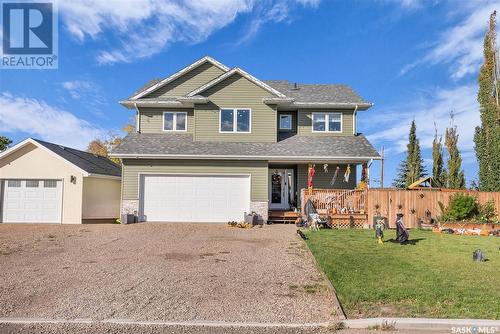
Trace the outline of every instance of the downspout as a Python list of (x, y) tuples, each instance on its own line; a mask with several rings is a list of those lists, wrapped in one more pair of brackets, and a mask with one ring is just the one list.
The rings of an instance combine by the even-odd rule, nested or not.
[(134, 107), (136, 111), (136, 132), (139, 133), (140, 133), (140, 116), (139, 111), (137, 107), (137, 103), (135, 101), (134, 106)]
[(356, 104), (355, 107), (353, 114), (353, 135), (356, 135), (357, 131), (357, 114), (358, 104)]

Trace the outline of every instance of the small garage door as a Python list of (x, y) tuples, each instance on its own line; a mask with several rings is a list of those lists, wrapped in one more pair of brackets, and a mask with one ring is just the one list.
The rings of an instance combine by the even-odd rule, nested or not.
[(62, 181), (58, 180), (5, 180), (3, 192), (2, 219), (3, 223), (61, 223), (62, 194)]
[(246, 175), (142, 175), (141, 180), (141, 220), (157, 222), (215, 222), (242, 221), (244, 212), (249, 212), (250, 200), (250, 176)]

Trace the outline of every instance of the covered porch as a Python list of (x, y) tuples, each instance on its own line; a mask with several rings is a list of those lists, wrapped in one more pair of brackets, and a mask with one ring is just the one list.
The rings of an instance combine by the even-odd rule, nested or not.
[[(270, 162), (268, 170), (268, 194), (269, 204), (268, 221), (274, 223), (294, 223), (297, 219), (302, 217), (302, 210), (307, 199), (311, 198), (321, 215), (326, 214), (330, 208), (327, 200), (334, 198), (343, 198), (339, 212), (343, 208), (351, 213), (365, 211), (364, 206), (356, 204), (354, 208), (349, 208), (345, 205), (351, 202), (351, 194), (358, 185), (364, 188), (368, 180), (368, 163), (361, 161), (321, 161), (306, 163), (302, 162), (294, 163), (286, 163)], [(361, 173), (360, 184), (357, 174), (359, 170)]]

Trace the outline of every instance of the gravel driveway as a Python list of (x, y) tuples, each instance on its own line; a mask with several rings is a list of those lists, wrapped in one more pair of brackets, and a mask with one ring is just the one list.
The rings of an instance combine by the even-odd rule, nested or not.
[(204, 320), (208, 321), (301, 323), (335, 320), (334, 302), (322, 275), (318, 272), (303, 242), (297, 236), (293, 225), (276, 225), (250, 229), (230, 228), (220, 224), (180, 224), (95, 225), (62, 225), (0, 224), (0, 317), (32, 317), (72, 319), (76, 318), (180, 321)]

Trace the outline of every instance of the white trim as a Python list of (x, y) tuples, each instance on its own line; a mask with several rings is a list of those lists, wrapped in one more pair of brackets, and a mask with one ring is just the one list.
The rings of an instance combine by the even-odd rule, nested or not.
[(371, 159), (375, 160), (379, 160), (382, 158), (378, 156), (361, 156), (357, 157), (347, 156), (338, 156), (334, 157), (330, 156), (272, 156), (226, 155), (202, 155), (156, 154), (111, 154), (111, 156), (119, 158), (153, 159), (181, 159), (216, 160), (267, 160), (275, 162), (282, 161), (290, 162), (295, 161), (345, 161), (347, 162), (352, 161), (356, 162), (359, 161), (363, 162)]
[[(88, 172), (79, 167), (68, 160), (59, 155), (38, 142), (31, 138), (28, 138), (23, 141), (8, 149), (0, 154), (0, 159), (4, 159), (3, 158), (20, 149), (28, 144), (32, 144), (44, 150), (53, 156), (58, 158), (65, 162), (65, 163), (69, 164), (75, 168), (80, 172), (81, 172), (83, 176), (88, 176), (89, 174)], [(53, 144), (56, 145), (58, 144)]]
[(137, 103), (134, 104), (134, 105), (136, 112), (136, 132), (139, 133), (140, 133), (140, 112), (137, 106)]
[[(293, 115), (291, 114), (280, 114), (279, 117), (279, 130), (292, 130), (293, 126)], [(283, 116), (288, 117), (290, 117), (290, 126), (289, 128), (285, 128), (281, 126), (281, 119)]]
[[(227, 108), (221, 107), (219, 110), (219, 133), (224, 134), (250, 134), (252, 129), (252, 109), (250, 108)], [(244, 111), (242, 110), (246, 111), (248, 110), (250, 114), (249, 117), (249, 131), (237, 131), (237, 113), (239, 110)], [(232, 110), (233, 112), (233, 131), (222, 131), (221, 126), (221, 118), (222, 110)]]
[(259, 86), (265, 90), (277, 96), (282, 98), (286, 98), (286, 96), (270, 86), (258, 79), (254, 77), (245, 71), (237, 67), (236, 67), (203, 85), (189, 93), (185, 96), (191, 97), (197, 95), (220, 82), (237, 73), (244, 77), (255, 84)]
[(184, 68), (170, 76), (153, 85), (147, 89), (131, 97), (130, 100), (135, 100), (156, 90), (183, 75), (189, 72), (203, 64), (209, 61), (213, 65), (219, 68), (225, 72), (229, 71), (229, 68), (211, 57), (206, 56), (202, 58)]
[[(187, 132), (188, 123), (188, 119), (187, 112), (183, 111), (165, 111), (163, 112), (162, 131), (165, 132)], [(167, 114), (168, 113), (172, 113), (173, 115), (173, 129), (171, 130), (166, 130), (165, 127), (165, 114)], [(185, 115), (185, 128), (182, 130), (177, 130), (177, 114), (178, 114), (181, 113)]]
[(353, 112), (353, 135), (356, 135), (357, 129), (357, 115), (358, 105), (356, 105)]
[[(314, 133), (342, 133), (343, 127), (343, 115), (342, 113), (334, 112), (312, 112), (311, 117), (311, 131)], [(314, 130), (314, 116), (317, 115), (325, 115), (325, 130), (323, 131), (318, 130)], [(340, 130), (336, 130), (332, 131), (329, 130), (329, 121), (330, 115), (340, 115)]]
[(91, 173), (85, 177), (99, 178), (102, 179), (106, 179), (121, 180), (121, 178), (120, 176), (116, 176), (108, 175), (98, 174)]

